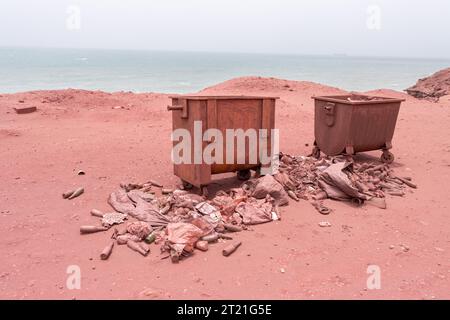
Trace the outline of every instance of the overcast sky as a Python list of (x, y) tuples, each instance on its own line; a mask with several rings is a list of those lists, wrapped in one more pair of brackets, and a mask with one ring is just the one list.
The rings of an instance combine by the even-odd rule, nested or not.
[(435, 57), (450, 58), (450, 1), (445, 0), (233, 0), (27, 0), (0, 0), (0, 46), (20, 46), (170, 50), (319, 54), (337, 54), (412, 57)]

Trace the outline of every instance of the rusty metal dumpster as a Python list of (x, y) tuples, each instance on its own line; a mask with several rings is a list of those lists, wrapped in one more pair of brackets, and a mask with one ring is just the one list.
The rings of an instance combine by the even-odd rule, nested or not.
[[(184, 129), (190, 133), (192, 141), (199, 138), (194, 136), (195, 126), (201, 126), (201, 132), (207, 135), (202, 139), (200, 148), (195, 150), (194, 142), (191, 147), (192, 155), (202, 153), (216, 138), (208, 137), (207, 129), (216, 129), (223, 135), (222, 160), (211, 163), (205, 162), (203, 157), (200, 162), (174, 163), (174, 174), (180, 178), (187, 189), (193, 186), (202, 188), (205, 193), (206, 187), (211, 181), (212, 175), (229, 172), (237, 172), (238, 178), (242, 180), (250, 178), (250, 169), (257, 170), (262, 166), (259, 155), (260, 139), (257, 143), (258, 155), (256, 159), (249, 156), (251, 142), (245, 144), (244, 156), (238, 162), (238, 144), (235, 136), (227, 138), (227, 131), (240, 129), (245, 132), (249, 129), (268, 129), (263, 137), (266, 141), (267, 151), (271, 152), (272, 148), (271, 130), (275, 123), (275, 102), (278, 97), (247, 96), (203, 96), (181, 95), (171, 97), (173, 104), (167, 107), (172, 113), (173, 130)], [(234, 146), (231, 152), (227, 145), (233, 139)], [(229, 162), (229, 153), (234, 153), (233, 160)], [(174, 148), (180, 142), (173, 140)]]
[(400, 105), (404, 100), (391, 98), (372, 96), (350, 94), (348, 95), (322, 96), (314, 97), (315, 103), (315, 140), (312, 155), (318, 158), (321, 151), (330, 156), (338, 155), (342, 153), (352, 155), (358, 152), (362, 152), (381, 149), (383, 152), (380, 160), (386, 163), (390, 163), (394, 161), (394, 155), (388, 150), (392, 148), (392, 140), (399, 111)]

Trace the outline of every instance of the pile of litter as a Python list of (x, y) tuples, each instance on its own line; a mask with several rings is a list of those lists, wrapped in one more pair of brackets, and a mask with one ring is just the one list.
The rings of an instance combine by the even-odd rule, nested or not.
[(418, 188), (412, 181), (411, 177), (400, 177), (395, 174), (394, 170), (390, 168), (388, 164), (366, 163), (355, 163), (352, 157), (347, 156), (329, 157), (318, 159), (310, 157), (293, 157), (289, 155), (280, 154), (280, 172), (274, 175), (275, 179), (282, 185), (292, 199), (298, 201), (302, 199), (310, 201), (321, 214), (327, 214), (331, 211), (323, 205), (323, 200), (330, 199), (344, 201), (350, 201), (359, 206), (367, 203), (385, 209), (386, 205), (385, 198), (386, 194), (394, 196), (405, 196), (405, 187)]
[[(290, 198), (296, 201), (307, 200), (322, 214), (328, 214), (332, 211), (322, 203), (326, 199), (350, 201), (358, 206), (368, 203), (386, 209), (385, 195), (403, 196), (407, 187), (416, 188), (409, 177), (398, 177), (387, 164), (367, 163), (354, 163), (352, 157), (327, 157), (319, 159), (301, 156), (295, 157), (285, 154), (280, 154), (280, 166), (278, 174), (256, 177), (243, 183), (241, 187), (231, 189), (227, 192), (220, 190), (211, 200), (182, 189), (166, 189), (160, 184), (154, 181), (144, 183), (122, 184), (119, 189), (110, 194), (108, 202), (115, 211), (110, 213), (103, 213), (95, 209), (91, 210), (92, 215), (100, 218), (101, 226), (83, 226), (79, 229), (82, 234), (109, 230), (116, 225), (121, 225), (130, 217), (137, 221), (127, 222), (124, 229), (114, 228), (111, 243), (101, 252), (101, 259), (108, 259), (115, 244), (126, 245), (131, 249), (145, 256), (149, 253), (151, 242), (159, 245), (164, 258), (171, 258), (173, 263), (193, 254), (194, 250), (207, 251), (210, 244), (226, 240), (233, 240), (232, 234), (247, 229), (249, 225), (254, 225), (281, 219), (279, 207), (289, 204)], [(234, 242), (223, 249), (223, 256), (231, 255), (242, 243)]]

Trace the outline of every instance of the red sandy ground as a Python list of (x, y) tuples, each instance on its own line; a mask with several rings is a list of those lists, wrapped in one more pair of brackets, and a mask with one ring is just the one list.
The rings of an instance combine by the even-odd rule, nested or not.
[[(178, 264), (160, 259), (159, 246), (152, 245), (152, 252), (146, 259), (125, 247), (116, 247), (109, 261), (101, 261), (98, 254), (108, 242), (111, 232), (80, 236), (79, 225), (98, 223), (88, 212), (93, 208), (108, 211), (107, 196), (122, 182), (145, 181), (151, 177), (168, 185), (176, 185), (178, 180), (172, 173), (170, 150), (171, 114), (165, 110), (170, 99), (162, 94), (105, 93), (77, 90), (43, 91), (0, 95), (0, 238), (0, 298), (77, 299), (110, 298), (279, 299), (353, 299), (450, 299), (450, 220), (448, 211), (450, 202), (447, 184), (450, 180), (450, 100), (448, 95), (436, 103), (417, 100), (402, 93), (380, 89), (370, 93), (407, 98), (400, 111), (394, 140), (395, 168), (400, 174), (413, 177), (419, 188), (403, 198), (389, 197), (387, 211), (372, 207), (355, 208), (345, 203), (330, 201), (325, 203), (335, 210), (328, 216), (322, 216), (305, 200), (282, 209), (282, 221), (253, 227), (253, 231), (242, 232), (235, 237), (244, 243), (232, 256), (226, 258), (221, 255), (222, 243), (212, 245), (207, 253), (199, 252)], [(312, 83), (259, 78), (240, 78), (206, 89), (204, 93), (277, 95), (281, 97), (277, 105), (277, 125), (280, 129), (282, 152), (304, 156), (310, 152), (313, 139), (313, 95), (341, 93), (338, 89)], [(66, 289), (66, 270), (69, 265), (80, 265), (82, 278), (80, 291)], [(367, 267), (372, 264), (381, 267), (381, 290), (366, 289)], [(85, 194), (71, 201), (62, 199), (61, 193), (77, 186), (85, 186)], [(211, 189), (227, 188), (237, 183), (232, 176), (216, 180)], [(38, 112), (19, 116), (12, 108), (19, 106), (38, 106)], [(330, 221), (331, 228), (319, 228), (319, 221)], [(87, 172), (83, 177), (76, 174), (79, 168)], [(373, 152), (361, 157), (379, 156), (380, 152)], [(400, 245), (410, 247), (406, 253)]]

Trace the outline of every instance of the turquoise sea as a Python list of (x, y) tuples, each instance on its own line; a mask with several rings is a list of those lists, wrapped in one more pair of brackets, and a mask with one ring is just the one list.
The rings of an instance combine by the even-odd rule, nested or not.
[(76, 88), (93, 90), (147, 92), (182, 93), (194, 92), (211, 85), (239, 76), (255, 76), (274, 77), (293, 80), (304, 80), (317, 82), (342, 88), (348, 90), (362, 91), (380, 88), (388, 88), (402, 90), (414, 84), (418, 79), (450, 66), (450, 60), (394, 58), (356, 57), (342, 55), (336, 56), (224, 53), (190, 52), (139, 51), (83, 49), (14, 48), (2, 47), (0, 51), (0, 93), (8, 93), (32, 90), (49, 89)]

